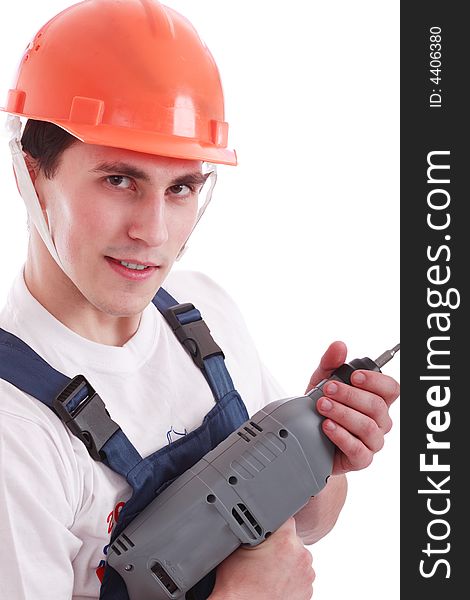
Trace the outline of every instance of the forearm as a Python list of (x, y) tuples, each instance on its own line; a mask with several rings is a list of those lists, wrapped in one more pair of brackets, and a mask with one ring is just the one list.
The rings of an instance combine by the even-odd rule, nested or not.
[(326, 535), (333, 527), (340, 513), (345, 501), (347, 492), (347, 481), (344, 475), (331, 476), (322, 491), (314, 497), (294, 516), (296, 521), (297, 535), (301, 538), (305, 545), (313, 544)]

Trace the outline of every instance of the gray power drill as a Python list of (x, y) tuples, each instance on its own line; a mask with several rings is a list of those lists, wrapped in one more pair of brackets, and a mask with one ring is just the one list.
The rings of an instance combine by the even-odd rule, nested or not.
[(113, 543), (108, 552), (108, 563), (123, 577), (131, 600), (159, 600), (178, 599), (241, 545), (257, 546), (300, 509), (324, 487), (332, 469), (335, 447), (321, 431), (322, 416), (315, 410), (316, 402), (323, 394), (322, 388), (328, 380), (339, 380), (350, 384), (350, 377), (355, 369), (378, 371), (400, 349), (399, 344), (373, 361), (369, 358), (357, 359), (343, 365), (304, 396), (278, 400), (267, 405), (172, 483), (133, 520)]

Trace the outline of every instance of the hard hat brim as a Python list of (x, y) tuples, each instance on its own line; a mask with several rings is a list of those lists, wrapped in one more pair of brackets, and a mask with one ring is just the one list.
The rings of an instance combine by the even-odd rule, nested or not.
[(213, 145), (205, 145), (191, 138), (167, 136), (154, 132), (136, 130), (102, 124), (98, 126), (84, 125), (72, 125), (67, 121), (54, 120), (54, 123), (84, 143), (120, 148), (150, 154), (174, 158), (192, 160), (198, 160), (233, 166), (237, 165), (236, 151), (226, 148), (218, 148)]

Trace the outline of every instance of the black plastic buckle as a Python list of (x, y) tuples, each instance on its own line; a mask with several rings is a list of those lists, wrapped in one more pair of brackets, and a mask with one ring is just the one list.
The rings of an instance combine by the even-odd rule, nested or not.
[[(121, 428), (111, 418), (101, 398), (83, 375), (77, 375), (57, 396), (53, 402), (53, 407), (57, 415), (72, 432), (77, 437), (84, 443), (93, 460), (102, 461), (103, 457), (101, 449), (115, 432)], [(72, 399), (84, 390), (86, 387), (86, 396), (80, 401), (76, 407), (69, 411), (67, 406)]]
[(175, 315), (190, 311), (195, 309), (194, 305), (190, 303), (185, 303), (176, 305), (167, 309), (164, 313), (165, 318), (171, 327), (177, 338), (189, 353), (195, 363), (200, 369), (204, 368), (204, 360), (210, 356), (219, 354), (224, 357), (222, 350), (216, 343), (212, 337), (209, 329), (205, 322), (201, 319), (185, 324), (181, 324)]

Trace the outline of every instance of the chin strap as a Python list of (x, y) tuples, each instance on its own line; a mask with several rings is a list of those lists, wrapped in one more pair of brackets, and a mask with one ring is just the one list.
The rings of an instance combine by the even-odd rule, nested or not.
[(179, 261), (187, 250), (187, 245), (188, 241), (200, 219), (201, 219), (205, 211), (211, 200), (213, 191), (217, 180), (217, 172), (216, 165), (211, 163), (206, 163), (206, 166), (210, 169), (209, 180), (203, 185), (208, 186), (208, 188), (205, 200), (202, 206), (199, 210), (194, 224), (185, 242), (179, 252), (176, 258), (176, 261)]
[(17, 185), (31, 220), (51, 255), (62, 270), (64, 270), (56, 249), (39, 201), (39, 200), (26, 164), (21, 144), (21, 122), (20, 118), (16, 116), (8, 115), (6, 125), (7, 130), (9, 134), (9, 144)]

